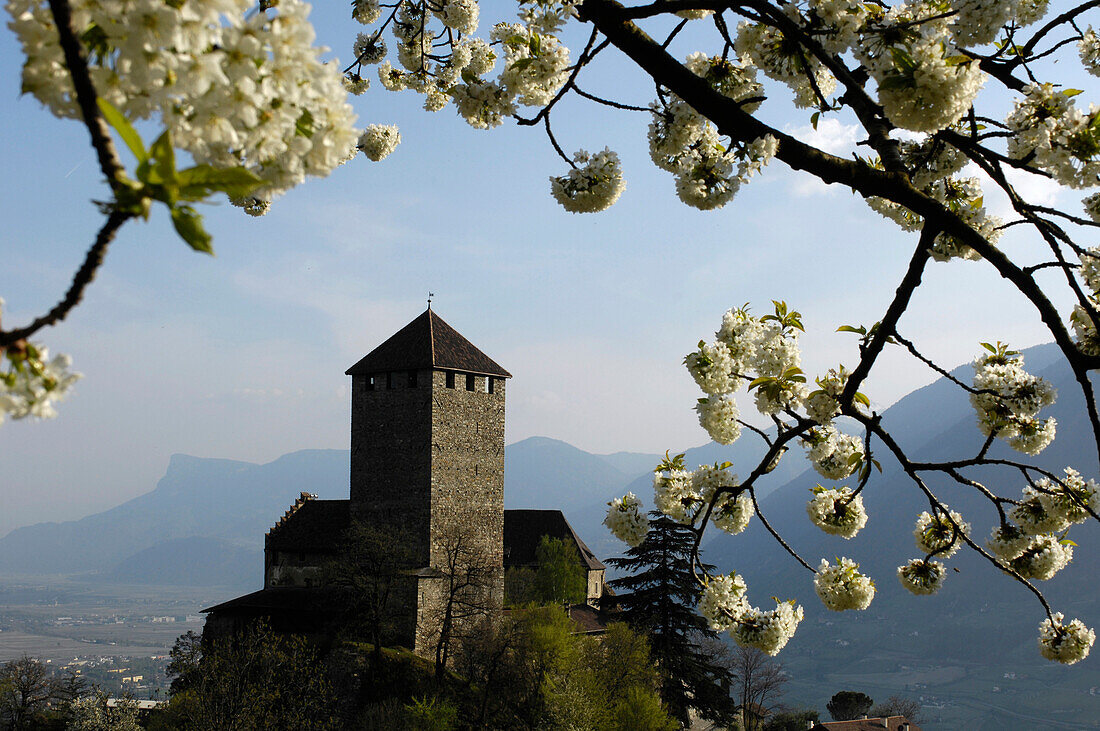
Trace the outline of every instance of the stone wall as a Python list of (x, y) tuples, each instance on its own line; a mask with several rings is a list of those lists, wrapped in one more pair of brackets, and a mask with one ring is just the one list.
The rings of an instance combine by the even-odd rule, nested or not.
[[(396, 622), (407, 627), (415, 615), (415, 652), (427, 656), (434, 654), (447, 597), (447, 577), (474, 568), (481, 578), (462, 600), (463, 617), (456, 617), (455, 636), (461, 636), (482, 618), (471, 606), (493, 612), (503, 606), (503, 521), (505, 380), (456, 372), (419, 370), (414, 377), (405, 371), (353, 377), (352, 411), (351, 508), (353, 519), (407, 530), (416, 555), (415, 610)], [(455, 558), (456, 545), (462, 554)]]

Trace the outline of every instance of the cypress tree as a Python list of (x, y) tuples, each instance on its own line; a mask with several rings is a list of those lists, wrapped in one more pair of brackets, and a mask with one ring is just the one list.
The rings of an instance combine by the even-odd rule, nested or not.
[[(650, 637), (652, 658), (662, 673), (660, 694), (671, 714), (686, 724), (689, 709), (693, 708), (703, 717), (719, 721), (728, 721), (734, 713), (734, 704), (729, 695), (730, 671), (714, 662), (701, 645), (706, 639), (717, 639), (717, 633), (710, 630), (705, 619), (695, 611), (700, 589), (691, 571), (691, 556), (694, 544), (694, 535), (690, 527), (679, 524), (655, 510), (651, 515), (649, 531), (641, 544), (628, 550), (624, 557), (608, 559), (607, 563), (628, 574), (607, 583), (616, 593), (615, 599), (624, 621)], [(701, 564), (708, 572), (714, 566)]]

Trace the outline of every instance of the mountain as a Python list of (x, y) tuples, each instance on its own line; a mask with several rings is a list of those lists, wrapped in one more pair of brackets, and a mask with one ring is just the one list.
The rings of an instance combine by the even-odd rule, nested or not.
[[(161, 545), (161, 556), (173, 556), (165, 542), (194, 537), (214, 539), (251, 551), (254, 556), (261, 555), (264, 533), (303, 490), (327, 498), (346, 496), (349, 479), (349, 453), (339, 450), (308, 450), (288, 454), (268, 464), (257, 465), (244, 462), (173, 455), (165, 475), (153, 490), (114, 508), (77, 521), (39, 524), (16, 529), (0, 540), (0, 572), (46, 574), (110, 571), (118, 564), (144, 550)], [(187, 554), (177, 554), (175, 560), (190, 559)], [(221, 572), (216, 562), (211, 569)], [(256, 571), (263, 564), (257, 558)]]
[[(745, 576), (753, 605), (768, 606), (771, 596), (797, 599), (807, 614), (797, 634), (781, 657), (801, 701), (822, 708), (833, 691), (855, 688), (882, 699), (891, 694), (922, 695), (937, 706), (925, 728), (1083, 728), (1073, 724), (1083, 718), (1100, 718), (1100, 699), (1088, 693), (1100, 680), (1100, 660), (1093, 656), (1071, 669), (1044, 661), (1036, 650), (1037, 627), (1045, 615), (1039, 602), (1029, 591), (965, 548), (946, 563), (953, 568), (937, 596), (913, 597), (896, 581), (896, 567), (918, 555), (911, 536), (917, 514), (929, 507), (926, 499), (880, 444), (874, 452), (884, 471), (874, 475), (862, 495), (870, 520), (857, 537), (849, 541), (825, 534), (810, 523), (804, 510), (812, 487), (822, 480), (815, 472), (800, 476), (761, 500), (762, 511), (787, 542), (815, 568), (822, 557), (846, 556), (860, 562), (862, 571), (876, 580), (877, 595), (865, 612), (834, 613), (825, 610), (813, 591), (812, 574), (787, 555), (756, 519), (740, 537), (713, 535), (704, 545), (704, 557), (723, 571), (735, 570)], [(911, 394), (883, 413), (883, 425), (898, 437), (911, 459), (929, 461), (975, 455), (982, 443), (967, 396), (944, 379)], [(1025, 351), (1026, 369), (1051, 381), (1059, 390), (1058, 403), (1043, 412), (1058, 419), (1057, 439), (1033, 462), (1058, 473), (1069, 464), (1087, 475), (1097, 475), (1096, 452), (1078, 388), (1052, 345)], [(1100, 623), (1100, 598), (1094, 584), (1100, 568), (1100, 527), (1091, 522), (1070, 531), (1078, 546), (1073, 563), (1050, 581), (1037, 583), (1055, 609), (1094, 626)], [(926, 482), (934, 493), (972, 524), (972, 538), (983, 544), (996, 520), (996, 511), (977, 491), (931, 475)], [(1025, 484), (1015, 471), (993, 467), (967, 471), (967, 475), (1012, 498)], [(989, 454), (1009, 458), (1022, 456), (998, 443)], [(967, 383), (973, 371), (965, 365), (952, 374)], [(1041, 711), (1063, 708), (1061, 720)], [(982, 713), (988, 727), (974, 721)]]
[[(84, 574), (97, 581), (143, 584), (254, 586), (261, 579), (263, 536), (303, 490), (331, 500), (348, 496), (350, 454), (345, 450), (307, 450), (289, 454), (264, 465), (175, 454), (154, 490), (113, 508), (77, 521), (39, 524), (15, 529), (0, 540), (0, 574)], [(603, 527), (604, 504), (642, 472), (653, 469), (660, 457), (636, 453), (594, 455), (552, 438), (534, 437), (506, 447), (506, 506), (510, 508), (560, 508), (599, 556), (619, 551), (621, 547)]]

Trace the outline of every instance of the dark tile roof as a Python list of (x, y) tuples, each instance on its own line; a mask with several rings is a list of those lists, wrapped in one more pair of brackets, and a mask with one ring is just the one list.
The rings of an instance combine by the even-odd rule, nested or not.
[(607, 618), (597, 609), (586, 604), (573, 604), (568, 607), (568, 616), (575, 626), (574, 634), (604, 634), (607, 630)]
[(299, 499), (279, 522), (267, 532), (264, 549), (273, 550), (298, 551), (337, 551), (340, 545), (340, 539), (350, 524), (350, 501), (346, 499), (342, 500), (319, 500), (308, 496)]
[(560, 510), (536, 510), (514, 509), (504, 511), (504, 562), (506, 567), (515, 566), (532, 566), (537, 564), (536, 549), (542, 536), (546, 535), (575, 545), (588, 570), (598, 570), (606, 568), (574, 531)]
[(380, 345), (346, 371), (346, 375), (368, 375), (381, 372), (428, 368), (440, 370), (452, 370), (481, 375), (488, 375), (509, 378), (510, 374), (434, 313), (430, 308)]
[(324, 610), (329, 602), (329, 593), (320, 588), (290, 587), (277, 587), (263, 589), (199, 611), (203, 613), (244, 613), (251, 614), (267, 612), (281, 613), (285, 612), (318, 611)]

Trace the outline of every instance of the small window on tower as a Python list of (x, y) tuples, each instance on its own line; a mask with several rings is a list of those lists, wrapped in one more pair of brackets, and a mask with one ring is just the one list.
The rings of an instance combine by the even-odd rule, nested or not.
[(466, 374), (466, 391), (475, 391), (475, 376), (472, 374)]
[(455, 388), (455, 372), (446, 372), (446, 388), (451, 389)]
[(409, 370), (408, 373), (408, 388), (416, 388), (417, 384), (417, 370)]
[(373, 375), (369, 375), (365, 380), (365, 384), (366, 390), (371, 391), (375, 390), (375, 383), (376, 377)]
[(494, 381), (496, 380), (491, 377), (487, 377), (486, 380), (487, 389), (487, 393), (492, 394), (494, 393)]

